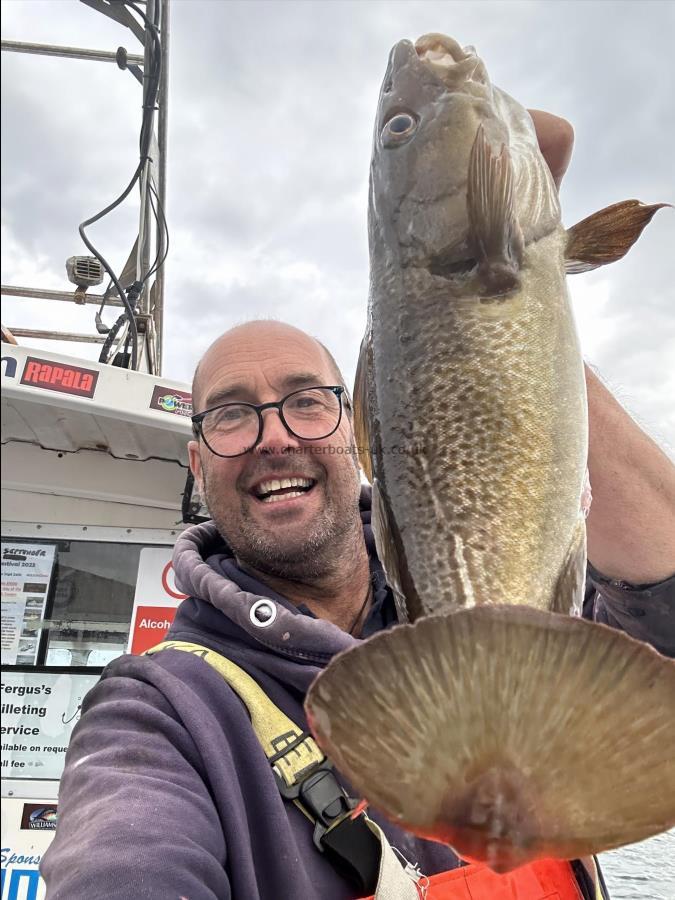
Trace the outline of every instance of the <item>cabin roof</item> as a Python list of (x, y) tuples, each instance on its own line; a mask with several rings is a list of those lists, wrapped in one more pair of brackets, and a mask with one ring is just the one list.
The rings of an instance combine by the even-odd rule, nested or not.
[(2, 343), (2, 443), (23, 442), (58, 451), (100, 450), (118, 459), (138, 460), (157, 459), (188, 465), (186, 444), (191, 434), (191, 405), (190, 386), (173, 380), (19, 345)]

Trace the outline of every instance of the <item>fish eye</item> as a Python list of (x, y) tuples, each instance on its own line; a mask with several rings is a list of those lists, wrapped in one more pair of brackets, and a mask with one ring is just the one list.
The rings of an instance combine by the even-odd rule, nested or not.
[(417, 127), (417, 120), (410, 113), (404, 112), (399, 112), (386, 122), (382, 130), (381, 137), (385, 146), (395, 145), (403, 143), (409, 139), (415, 131)]

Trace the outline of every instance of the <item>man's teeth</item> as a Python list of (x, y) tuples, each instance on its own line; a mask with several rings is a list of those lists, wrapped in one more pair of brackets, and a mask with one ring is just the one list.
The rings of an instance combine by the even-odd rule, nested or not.
[[(297, 477), (278, 479), (272, 479), (264, 482), (257, 486), (256, 492), (259, 497), (270, 494), (274, 492), (295, 487), (299, 487), (304, 489), (309, 488), (314, 484), (312, 479)], [(297, 496), (305, 491), (287, 492), (281, 496), (285, 497), (290, 497)], [(265, 497), (264, 499), (268, 500), (279, 499), (278, 497)]]
[(280, 494), (272, 494), (262, 498), (262, 502), (269, 503), (274, 502), (280, 500), (284, 500), (295, 497), (301, 496), (305, 492), (301, 491), (293, 491), (288, 493)]

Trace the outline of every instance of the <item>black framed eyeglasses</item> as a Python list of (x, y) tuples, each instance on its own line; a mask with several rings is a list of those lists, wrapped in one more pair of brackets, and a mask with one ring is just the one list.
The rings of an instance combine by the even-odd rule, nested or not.
[(308, 441), (325, 439), (334, 433), (340, 425), (342, 417), (344, 386), (317, 386), (294, 391), (277, 402), (271, 402), (258, 405), (244, 402), (230, 402), (210, 408), (191, 417), (194, 433), (197, 438), (201, 437), (210, 451), (220, 457), (229, 458), (242, 455), (257, 447), (262, 437), (264, 425), (262, 411), (269, 409), (276, 409), (283, 424), (288, 432), (298, 439)]

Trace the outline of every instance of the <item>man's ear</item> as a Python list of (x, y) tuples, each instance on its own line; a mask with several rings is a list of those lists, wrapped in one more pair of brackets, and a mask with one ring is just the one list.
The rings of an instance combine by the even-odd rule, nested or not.
[(195, 481), (196, 487), (203, 496), (203, 476), (199, 442), (195, 440), (190, 440), (187, 446), (189, 457), (189, 465)]

